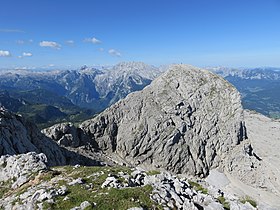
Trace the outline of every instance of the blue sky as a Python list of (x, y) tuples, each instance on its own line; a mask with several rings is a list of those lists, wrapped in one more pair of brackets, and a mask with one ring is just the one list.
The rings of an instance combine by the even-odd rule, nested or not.
[(276, 0), (129, 0), (15, 0), (2, 0), (0, 8), (0, 68), (32, 67), (76, 68), (82, 65), (109, 65), (124, 61), (141, 61), (151, 64), (158, 65), (172, 63), (187, 63), (198, 66), (215, 66), (219, 65), (237, 67), (280, 66), (280, 1)]

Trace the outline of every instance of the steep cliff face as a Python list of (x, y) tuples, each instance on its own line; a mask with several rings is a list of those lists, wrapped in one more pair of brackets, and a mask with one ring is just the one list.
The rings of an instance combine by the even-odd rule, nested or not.
[[(75, 142), (66, 145), (61, 143), (61, 147), (54, 141), (50, 138), (44, 135), (36, 126), (36, 125), (26, 120), (19, 115), (14, 114), (1, 107), (0, 108), (0, 156), (7, 155), (13, 155), (26, 153), (31, 152), (40, 153), (44, 153), (46, 156), (48, 165), (51, 166), (64, 165), (68, 164), (73, 165), (77, 164), (90, 165), (99, 165), (99, 162), (94, 158), (89, 158), (75, 151), (69, 150), (62, 146), (75, 146)], [(66, 142), (72, 140), (71, 136), (64, 135), (64, 139), (62, 142)]]
[(62, 165), (66, 163), (65, 157), (63, 153), (57, 144), (50, 139), (43, 135), (37, 127), (33, 124), (27, 121), (19, 115), (13, 114), (1, 107), (0, 110), (0, 156), (8, 154), (11, 155), (25, 153), (33, 151), (33, 152), (46, 154), (48, 161), (49, 165)]
[(114, 158), (118, 157), (121, 160), (129, 164), (163, 168), (173, 172), (204, 176), (208, 174), (210, 168), (219, 166), (231, 148), (239, 143), (246, 137), (246, 133), (243, 121), (243, 114), (240, 100), (240, 96), (236, 89), (223, 79), (210, 72), (190, 66), (184, 65), (172, 65), (167, 72), (155, 80), (142, 91), (133, 93), (124, 99), (107, 109), (95, 118), (84, 122), (79, 127), (92, 138), (90, 142)]
[[(271, 119), (255, 112), (246, 110), (244, 113), (245, 118), (248, 129), (248, 141), (245, 141), (233, 149), (228, 157), (228, 166), (227, 170), (233, 177), (237, 177), (241, 182), (246, 184), (255, 188), (259, 188), (257, 192), (254, 192), (257, 198), (265, 191), (267, 193), (271, 193), (278, 196), (277, 202), (279, 209), (280, 203), (279, 199), (280, 195), (280, 156), (279, 152), (280, 144), (280, 121)], [(273, 199), (271, 194), (266, 197)]]
[(91, 142), (91, 138), (87, 135), (85, 134), (83, 130), (78, 128), (78, 129), (72, 124), (74, 123), (61, 123), (52, 126), (48, 128), (42, 130), (42, 134), (43, 133), (48, 137), (52, 139), (62, 146), (76, 148), (80, 146), (89, 144)]

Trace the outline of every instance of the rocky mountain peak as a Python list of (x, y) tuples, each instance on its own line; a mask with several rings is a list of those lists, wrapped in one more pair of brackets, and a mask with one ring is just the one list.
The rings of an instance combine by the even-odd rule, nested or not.
[(138, 75), (144, 78), (152, 80), (156, 78), (161, 72), (159, 69), (153, 66), (146, 64), (142, 62), (122, 62), (114, 66), (110, 69), (111, 74), (122, 75)]
[(95, 118), (84, 122), (80, 125), (80, 129), (91, 136), (92, 140), (97, 147), (116, 159), (127, 164), (134, 165), (138, 165), (166, 169), (173, 172), (204, 176), (208, 174), (210, 168), (220, 166), (223, 160), (230, 148), (236, 145), (246, 137), (246, 132), (244, 128), (242, 108), (238, 91), (231, 85), (219, 76), (205, 70), (186, 65), (172, 65), (166, 73), (156, 79), (142, 91), (129, 94), (125, 99), (120, 101), (107, 109)]
[(149, 67), (151, 67), (149, 65), (143, 62), (132, 61), (130, 62), (121, 62), (115, 65), (113, 68), (120, 69), (133, 69), (137, 68), (142, 69)]

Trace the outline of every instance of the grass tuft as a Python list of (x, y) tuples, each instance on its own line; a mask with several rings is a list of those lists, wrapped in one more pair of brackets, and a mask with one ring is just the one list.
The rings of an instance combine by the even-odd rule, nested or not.
[(244, 196), (241, 200), (240, 199), (241, 203), (245, 204), (247, 202), (251, 204), (252, 206), (256, 208), (257, 206), (257, 202), (250, 197), (249, 196)]
[(204, 194), (208, 194), (208, 190), (207, 189), (203, 187), (199, 184), (197, 182), (191, 181), (189, 180), (188, 182), (192, 187), (193, 188), (197, 191), (198, 191)]
[(161, 174), (160, 173), (160, 171), (154, 170), (152, 170), (145, 173), (150, 176)]
[(227, 202), (223, 196), (220, 196), (216, 199), (224, 206), (222, 207), (226, 210), (230, 210), (230, 206), (229, 202)]

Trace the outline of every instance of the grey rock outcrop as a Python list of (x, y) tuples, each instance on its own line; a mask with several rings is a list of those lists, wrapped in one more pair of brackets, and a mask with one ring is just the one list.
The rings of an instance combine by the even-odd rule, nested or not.
[(46, 163), (47, 165), (47, 160), (46, 156), (42, 153), (41, 154), (37, 154), (34, 152), (30, 152), (30, 153), (18, 155), (5, 155), (0, 157), (0, 182), (4, 181), (13, 180), (12, 188), (16, 188), (21, 185), (28, 181), (29, 175), (30, 177), (32, 173), (35, 173), (41, 170), (46, 170), (47, 168)]
[(62, 123), (60, 124), (56, 124), (48, 128), (42, 130), (42, 134), (43, 133), (50, 138), (54, 140), (60, 145), (68, 147), (77, 147), (83, 145), (84, 145), (90, 141), (90, 139), (85, 135), (81, 129), (77, 129), (72, 123)]
[[(151, 199), (168, 209), (196, 210), (201, 209), (208, 209), (223, 210), (223, 206), (215, 200), (213, 196), (199, 192), (193, 189), (189, 183), (185, 180), (181, 180), (176, 177), (174, 177), (167, 173), (168, 174), (160, 173), (162, 174), (151, 176), (146, 176), (144, 180), (145, 184), (151, 185), (153, 188), (153, 193)], [(213, 205), (216, 208), (212, 208)]]
[(57, 144), (50, 139), (43, 135), (40, 131), (36, 126), (19, 115), (14, 114), (1, 107), (0, 110), (0, 156), (5, 154), (11, 155), (20, 154), (29, 152), (44, 153), (48, 160), (48, 165), (64, 165), (66, 162), (65, 157), (63, 153)]
[[(103, 184), (102, 184), (101, 188), (114, 188), (118, 189), (121, 188), (123, 189), (128, 188), (141, 187), (149, 185), (153, 188), (152, 192), (150, 195), (150, 199), (161, 206), (164, 209), (198, 210), (200, 209), (213, 210), (223, 210), (224, 206), (219, 199), (224, 199), (227, 203), (228, 206), (230, 201), (231, 204), (230, 207), (236, 207), (231, 209), (245, 209), (252, 210), (257, 208), (252, 207), (249, 203), (244, 204), (239, 201), (237, 197), (232, 197), (232, 195), (223, 192), (215, 188), (216, 193), (207, 190), (198, 183), (194, 182), (190, 182), (185, 178), (180, 178), (167, 172), (159, 173), (155, 175), (149, 175), (143, 170), (136, 169), (129, 175), (122, 173), (120, 173), (114, 177), (109, 175)], [(200, 186), (200, 189), (196, 188), (189, 183), (195, 184)], [(119, 180), (125, 179), (124, 184)], [(201, 184), (206, 185), (203, 181), (200, 180)], [(202, 188), (204, 191), (203, 193)]]
[(246, 110), (244, 112), (244, 116), (246, 121), (248, 134), (248, 141), (243, 142), (232, 150), (226, 161), (228, 165), (225, 170), (226, 174), (231, 181), (229, 186), (227, 186), (231, 193), (238, 190), (244, 192), (264, 205), (259, 209), (280, 209), (280, 170), (279, 172), (280, 164), (280, 155), (279, 151), (280, 145), (280, 121), (271, 119), (255, 112)]
[[(70, 129), (69, 134), (63, 136), (63, 138), (57, 143), (50, 138), (45, 135), (38, 129), (36, 125), (26, 120), (21, 116), (10, 112), (2, 107), (0, 107), (0, 156), (5, 155), (12, 155), (28, 153), (28, 152), (43, 153), (47, 156), (47, 162), (48, 166), (67, 165), (65, 164), (74, 165), (78, 164), (87, 165), (98, 165), (100, 164), (95, 158), (89, 157), (79, 153), (78, 151), (74, 151), (70, 149), (64, 148), (65, 144), (75, 146), (76, 144), (75, 142), (77, 133), (76, 129), (72, 128), (70, 123), (69, 127), (65, 125), (60, 126), (60, 128), (67, 128), (63, 130), (67, 133)], [(57, 134), (51, 137), (57, 137), (60, 133), (54, 129), (52, 133)], [(59, 142), (62, 146), (58, 145)]]
[(80, 128), (91, 137), (91, 143), (112, 157), (130, 165), (138, 165), (163, 168), (176, 173), (206, 176), (211, 168), (223, 165), (223, 161), (230, 149), (241, 142), (246, 136), (245, 126), (243, 120), (243, 112), (238, 91), (231, 85), (220, 77), (208, 71), (185, 65), (171, 65), (168, 71), (154, 81), (142, 91), (133, 93), (104, 111), (96, 117), (81, 124)]

